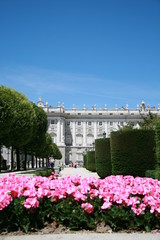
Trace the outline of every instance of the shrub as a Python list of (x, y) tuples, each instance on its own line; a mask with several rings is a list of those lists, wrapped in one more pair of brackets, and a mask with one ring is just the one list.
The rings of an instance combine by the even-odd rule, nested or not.
[(46, 170), (39, 170), (35, 172), (35, 175), (38, 176), (44, 176), (42, 177), (46, 176), (44, 177), (49, 177), (52, 173), (53, 172), (55, 171), (52, 169), (48, 169)]
[(112, 173), (116, 175), (117, 174), (127, 175), (138, 176), (145, 176), (145, 174), (146, 170), (151, 169), (151, 170), (155, 168), (156, 161), (155, 158), (155, 132), (152, 130), (141, 130), (133, 129), (135, 130), (112, 132), (111, 135), (111, 155), (112, 169)]
[(24, 176), (22, 177), (18, 177), (14, 175), (10, 175), (0, 178), (0, 232), (21, 230), (25, 232), (34, 231), (45, 226), (47, 222), (53, 224), (53, 221), (57, 225), (62, 224), (74, 230), (85, 229), (95, 229), (97, 224), (102, 221), (109, 225), (115, 232), (122, 229), (144, 230), (149, 231), (153, 229), (160, 229), (160, 210), (159, 206), (160, 196), (160, 182), (150, 178), (144, 178), (128, 176), (109, 176), (102, 180), (93, 177), (87, 178), (81, 178), (80, 176), (57, 178), (54, 174), (48, 178), (44, 177), (40, 177), (28, 178)]
[(156, 179), (160, 180), (160, 169), (155, 168), (157, 169), (153, 170), (147, 170), (145, 176), (148, 177), (155, 179)]
[(155, 170), (147, 170), (146, 173), (146, 177), (156, 178), (160, 180), (160, 121), (157, 121), (157, 122), (155, 130), (156, 147), (156, 165)]
[(52, 169), (40, 170), (23, 173), (26, 174), (33, 174), (37, 176), (49, 177), (51, 174), (52, 176), (52, 174), (54, 171), (53, 167)]
[(156, 141), (156, 154), (157, 168), (159, 167), (160, 169), (160, 121), (158, 121), (156, 125), (155, 131)]
[(84, 155), (83, 158), (83, 167), (86, 168), (87, 168), (87, 155)]
[(87, 169), (90, 171), (95, 172), (96, 171), (95, 160), (95, 151), (88, 151), (87, 154)]
[(95, 142), (95, 153), (96, 167), (96, 171), (98, 175), (102, 178), (104, 178), (108, 176), (112, 173), (111, 170), (111, 164), (110, 147), (110, 139), (108, 138), (105, 138), (101, 139), (96, 139)]

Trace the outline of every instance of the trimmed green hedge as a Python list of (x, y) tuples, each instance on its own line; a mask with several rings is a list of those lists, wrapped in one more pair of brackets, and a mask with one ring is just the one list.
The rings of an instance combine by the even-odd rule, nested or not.
[(95, 160), (95, 151), (88, 151), (87, 154), (87, 169), (90, 171), (95, 172), (96, 171)]
[(160, 122), (157, 122), (155, 130), (156, 142), (156, 158), (157, 168), (160, 168)]
[(156, 162), (155, 155), (155, 132), (152, 130), (132, 129), (134, 130), (112, 132), (111, 135), (111, 155), (112, 169), (112, 173), (116, 175), (120, 174), (125, 175), (131, 175), (135, 177), (137, 176), (144, 177), (145, 175), (146, 170), (151, 169), (149, 170), (155, 169)]
[(145, 176), (146, 174), (146, 178), (147, 177), (160, 180), (160, 169), (157, 169), (153, 170), (147, 170)]
[(155, 131), (156, 147), (156, 165), (154, 170), (147, 170), (146, 173), (146, 177), (156, 178), (156, 179), (160, 180), (160, 122), (158, 121), (156, 125)]
[(86, 168), (87, 168), (87, 155), (84, 155), (83, 158), (83, 167)]
[(112, 169), (111, 163), (110, 148), (110, 139), (108, 138), (104, 138), (102, 139), (96, 139), (95, 142), (95, 152), (96, 168), (97, 174), (102, 178), (104, 178), (112, 174), (111, 168)]

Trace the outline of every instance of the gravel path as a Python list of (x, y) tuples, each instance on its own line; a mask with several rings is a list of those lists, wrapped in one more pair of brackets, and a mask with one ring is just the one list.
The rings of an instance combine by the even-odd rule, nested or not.
[(74, 168), (70, 167), (68, 168), (64, 168), (60, 173), (60, 177), (70, 176), (74, 176), (79, 175), (83, 178), (87, 177), (92, 176), (98, 179), (99, 177), (96, 172), (91, 172), (87, 170), (84, 168)]

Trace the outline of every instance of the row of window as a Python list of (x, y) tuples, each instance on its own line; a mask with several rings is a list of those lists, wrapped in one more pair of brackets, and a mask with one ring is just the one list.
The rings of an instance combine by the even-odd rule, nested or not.
[[(90, 126), (94, 123), (90, 121), (86, 123), (89, 125), (87, 126)], [(77, 124), (79, 126), (81, 126), (82, 122), (78, 121)], [(101, 126), (103, 125), (103, 122), (98, 122), (98, 125)], [(113, 126), (113, 122), (109, 122), (110, 126)], [(70, 122), (68, 120), (67, 125), (68, 126), (70, 126)], [(123, 126), (123, 122), (120, 122), (120, 125)]]
[[(50, 124), (51, 123), (52, 124), (56, 124), (57, 122), (57, 120), (51, 120)], [(89, 121), (87, 122), (88, 126), (91, 126), (93, 122)], [(77, 124), (79, 126), (81, 126), (82, 122), (80, 121), (78, 121)], [(104, 123), (100, 121), (99, 123), (98, 121), (99, 126), (102, 126), (103, 124)], [(67, 121), (67, 126), (70, 126), (70, 121)], [(111, 125), (109, 126), (113, 126), (113, 122), (108, 123)], [(120, 125), (123, 126), (123, 122), (120, 122)]]
[[(88, 115), (92, 115), (92, 113), (88, 113)], [(109, 113), (109, 115), (113, 115), (113, 113)], [(101, 113), (99, 113), (99, 115), (104, 115)], [(120, 113), (120, 115), (125, 115), (122, 113)], [(67, 113), (67, 115), (70, 115), (70, 113)], [(78, 113), (78, 115), (81, 115), (81, 113)], [(134, 113), (131, 113), (131, 115), (134, 115)]]

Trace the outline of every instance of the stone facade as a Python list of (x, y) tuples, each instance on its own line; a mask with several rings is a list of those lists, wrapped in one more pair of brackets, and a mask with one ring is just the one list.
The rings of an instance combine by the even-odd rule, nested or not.
[(63, 163), (68, 164), (71, 162), (83, 162), (83, 155), (86, 150), (90, 150), (94, 148), (94, 141), (98, 138), (109, 137), (112, 131), (117, 131), (119, 128), (131, 123), (134, 125), (134, 129), (139, 127), (138, 122), (142, 120), (142, 114), (147, 115), (150, 110), (153, 114), (157, 114), (160, 118), (160, 105), (158, 105), (158, 110), (154, 107), (146, 106), (143, 100), (139, 107), (138, 103), (136, 109), (129, 109), (127, 103), (125, 107), (119, 108), (118, 109), (116, 104), (114, 109), (107, 109), (107, 105), (105, 104), (104, 108), (98, 108), (94, 105), (91, 109), (87, 109), (84, 103), (83, 109), (76, 109), (74, 104), (72, 109), (65, 109), (63, 104), (58, 103), (58, 106), (56, 107), (49, 106), (47, 102), (45, 105), (40, 97), (38, 102), (38, 106), (43, 108), (47, 114), (48, 118), (48, 130), (53, 140), (61, 150), (63, 157), (61, 161)]

